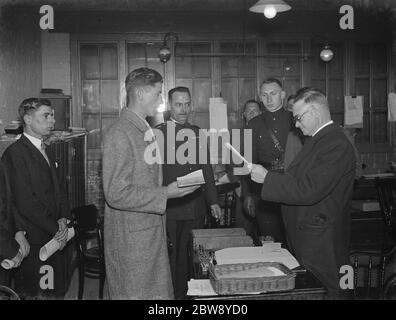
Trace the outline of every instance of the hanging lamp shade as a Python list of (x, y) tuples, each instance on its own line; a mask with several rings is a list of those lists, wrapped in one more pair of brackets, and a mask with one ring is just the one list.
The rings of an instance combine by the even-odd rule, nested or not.
[(266, 9), (270, 8), (274, 8), (277, 12), (282, 12), (287, 11), (291, 9), (291, 6), (285, 3), (284, 1), (280, 0), (260, 0), (250, 8), (249, 7), (249, 11), (259, 13), (263, 13)]

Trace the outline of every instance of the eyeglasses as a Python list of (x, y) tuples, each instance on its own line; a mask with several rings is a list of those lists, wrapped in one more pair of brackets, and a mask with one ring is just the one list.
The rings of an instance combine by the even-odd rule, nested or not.
[(310, 108), (308, 109), (300, 115), (297, 115), (293, 117), (293, 122), (295, 123), (300, 122), (301, 124), (301, 119), (302, 119), (304, 115), (310, 111)]

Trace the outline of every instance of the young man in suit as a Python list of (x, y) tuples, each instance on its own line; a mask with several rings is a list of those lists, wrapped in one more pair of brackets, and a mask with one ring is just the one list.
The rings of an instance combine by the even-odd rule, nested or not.
[[(202, 170), (205, 181), (205, 185), (186, 197), (176, 199), (168, 200), (167, 205), (167, 227), (168, 235), (173, 246), (170, 255), (170, 262), (176, 299), (184, 299), (187, 292), (187, 284), (190, 279), (188, 249), (190, 242), (191, 230), (203, 228), (206, 215), (209, 207), (213, 218), (220, 218), (221, 214), (221, 210), (218, 204), (217, 192), (215, 184), (213, 171), (208, 157), (206, 164), (199, 164), (199, 127), (191, 124), (187, 121), (192, 110), (190, 90), (186, 87), (177, 87), (172, 89), (168, 93), (168, 101), (170, 108), (170, 119), (157, 127), (162, 133), (167, 144), (164, 146), (163, 165), (163, 185), (167, 185), (172, 182), (176, 181), (177, 178), (198, 170)], [(193, 151), (188, 148), (187, 163), (177, 157), (178, 153), (177, 150), (191, 137), (183, 135), (189, 133), (195, 137), (196, 147)], [(184, 140), (175, 139), (179, 135), (185, 136)], [(168, 135), (167, 132), (173, 132), (175, 135)], [(169, 151), (175, 153), (172, 155), (168, 154)], [(173, 149), (169, 146), (174, 145)]]
[(288, 237), (290, 247), (294, 252), (298, 261), (315, 275), (327, 288), (329, 298), (339, 298), (345, 296), (339, 287), (340, 267), (349, 263), (350, 221), (350, 209), (355, 172), (355, 157), (353, 148), (340, 127), (332, 122), (327, 100), (325, 96), (320, 90), (311, 88), (304, 88), (297, 92), (293, 107), (293, 114), (296, 127), (300, 128), (304, 135), (308, 137), (301, 151), (292, 162), (285, 173), (270, 172), (260, 165), (253, 164), (251, 172), (251, 179), (257, 183), (262, 183), (261, 198), (270, 201), (282, 202), (282, 213)]
[(55, 122), (52, 109), (48, 100), (35, 98), (24, 99), (19, 108), (19, 115), (24, 124), (24, 132), (18, 141), (7, 148), (2, 157), (3, 162), (9, 174), (11, 190), (16, 208), (15, 220), (25, 228), (27, 238), (31, 246), (30, 253), (15, 272), (15, 284), (17, 292), (27, 299), (55, 298), (59, 299), (63, 298), (66, 290), (65, 267), (65, 258), (62, 251), (58, 251), (45, 262), (39, 261), (39, 249), (53, 238), (59, 241), (62, 250), (66, 244), (68, 231), (66, 219), (70, 219), (70, 212), (66, 194), (62, 191), (56, 174), (54, 161), (46, 153), (43, 141), (44, 137), (48, 136), (53, 128)]
[[(5, 260), (11, 260), (13, 263), (13, 268), (17, 268), (25, 257), (29, 254), (30, 246), (25, 237), (23, 227), (15, 224), (15, 207), (12, 201), (10, 188), (7, 174), (2, 163), (0, 163), (0, 264)], [(8, 270), (0, 266), (0, 285), (10, 286), (11, 274)]]

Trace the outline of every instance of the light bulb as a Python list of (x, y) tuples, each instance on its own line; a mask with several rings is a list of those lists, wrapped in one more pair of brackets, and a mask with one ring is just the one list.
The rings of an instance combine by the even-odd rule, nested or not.
[(320, 57), (324, 62), (328, 62), (332, 60), (334, 56), (334, 54), (332, 50), (327, 46), (325, 46), (325, 47), (320, 53)]
[(270, 19), (274, 18), (277, 14), (277, 11), (275, 7), (273, 6), (266, 6), (263, 13), (266, 18)]
[(166, 109), (166, 105), (167, 104), (163, 103), (159, 105), (157, 109), (157, 112), (160, 113), (164, 112)]

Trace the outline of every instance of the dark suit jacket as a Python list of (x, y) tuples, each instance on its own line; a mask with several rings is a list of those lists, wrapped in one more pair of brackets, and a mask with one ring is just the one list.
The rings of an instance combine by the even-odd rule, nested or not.
[(63, 217), (70, 219), (70, 211), (66, 195), (61, 189), (56, 174), (54, 162), (49, 156), (50, 166), (37, 148), (23, 135), (19, 140), (7, 148), (2, 157), (2, 161), (6, 168), (10, 178), (10, 184), (15, 203), (17, 209), (16, 220), (17, 225), (23, 225), (26, 232), (26, 236), (30, 244), (42, 245), (49, 241), (55, 235), (58, 230), (58, 225), (57, 220)]
[[(207, 158), (207, 164), (199, 164), (199, 127), (187, 123), (183, 126), (170, 120), (156, 127), (163, 132), (164, 140), (163, 158), (164, 162), (163, 169), (163, 185), (165, 186), (176, 180), (179, 177), (200, 169), (202, 169), (204, 178), (206, 183), (196, 191), (188, 195), (181, 198), (167, 200), (167, 219), (182, 220), (203, 219), (207, 210), (207, 205), (211, 205), (217, 203), (217, 192), (214, 180), (214, 176), (212, 168), (210, 164), (209, 156)], [(175, 156), (175, 164), (168, 164), (167, 141), (167, 126), (170, 124), (175, 124), (175, 134), (184, 129), (190, 129), (194, 131), (196, 138), (196, 154), (197, 158), (194, 164), (190, 163), (182, 164), (178, 163)], [(174, 141), (176, 151), (186, 140), (184, 141)], [(207, 150), (207, 156), (209, 153)]]
[(264, 200), (282, 202), (282, 213), (287, 233), (291, 247), (300, 263), (316, 275), (330, 291), (335, 291), (339, 289), (339, 269), (341, 265), (348, 263), (350, 236), (350, 210), (355, 170), (355, 159), (353, 147), (347, 139), (338, 125), (333, 124), (324, 128), (313, 137), (307, 139), (302, 150), (290, 165), (284, 174), (268, 172), (263, 185), (261, 195)]
[(4, 259), (11, 259), (15, 257), (19, 249), (19, 245), (14, 238), (16, 231), (15, 220), (14, 222), (15, 208), (11, 201), (11, 195), (5, 170), (3, 165), (0, 163), (0, 262)]

